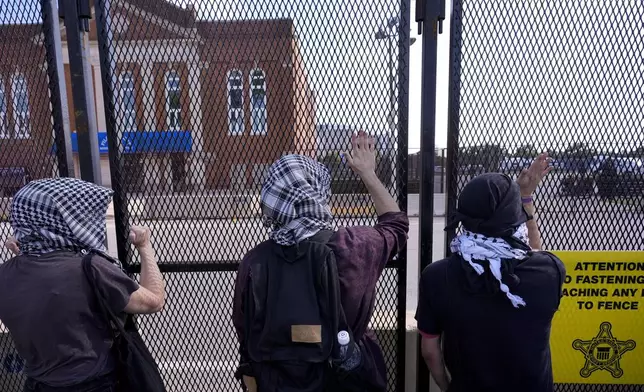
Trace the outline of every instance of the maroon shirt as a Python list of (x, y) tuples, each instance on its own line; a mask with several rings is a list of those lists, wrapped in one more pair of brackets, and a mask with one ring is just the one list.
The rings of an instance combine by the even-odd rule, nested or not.
[[(381, 215), (374, 227), (360, 226), (341, 228), (332, 236), (328, 244), (335, 254), (341, 288), (342, 302), (346, 318), (355, 336), (362, 336), (365, 344), (378, 364), (380, 375), (384, 380), (386, 370), (381, 350), (373, 333), (366, 330), (374, 309), (377, 282), (386, 264), (406, 245), (409, 221), (405, 211)], [(243, 340), (244, 319), (241, 300), (248, 275), (248, 266), (257, 258), (261, 258), (262, 254), (255, 248), (247, 253), (239, 266), (234, 298), (233, 321), (239, 341)]]

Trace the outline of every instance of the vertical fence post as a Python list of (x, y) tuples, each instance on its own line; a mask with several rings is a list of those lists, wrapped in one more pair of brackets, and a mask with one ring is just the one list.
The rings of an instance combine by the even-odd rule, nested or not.
[[(398, 64), (398, 86), (399, 90), (398, 99), (398, 130), (397, 134), (398, 144), (398, 154), (397, 165), (398, 169), (396, 175), (399, 207), (403, 211), (408, 211), (408, 127), (409, 81), (410, 27), (410, 0), (401, 0), (401, 17), (399, 25), (398, 44), (399, 55)], [(399, 255), (399, 259), (397, 271), (398, 278), (397, 297), (398, 310), (397, 319), (398, 334), (397, 351), (397, 380), (396, 391), (405, 391), (406, 343), (407, 281), (407, 253), (406, 248)]]
[(89, 59), (90, 54), (89, 41), (89, 27), (90, 11), (89, 0), (66, 0), (61, 2), (62, 7), (60, 11), (64, 19), (68, 44), (70, 69), (75, 121), (78, 144), (79, 165), (81, 178), (86, 181), (101, 184), (98, 138), (93, 83)]
[(44, 43), (46, 54), (48, 80), (51, 97), (51, 103), (53, 124), (54, 143), (57, 159), (58, 175), (62, 177), (71, 177), (75, 176), (72, 153), (68, 107), (62, 55), (62, 46), (56, 0), (41, 0), (41, 10), (43, 23)]
[[(421, 170), (419, 214), (420, 217), (419, 276), (427, 265), (432, 262), (433, 240), (434, 186), (435, 147), (436, 93), (437, 58), (437, 46), (438, 34), (442, 32), (442, 21), (444, 17), (444, 2), (440, 0), (417, 0), (417, 21), (423, 24), (419, 26), (423, 29), (422, 50), (421, 118)], [(429, 373), (422, 357), (419, 342), (417, 352), (418, 369), (417, 376), (417, 391), (428, 391), (430, 386)]]
[(441, 150), (441, 184), (440, 188), (441, 190), (441, 194), (445, 194), (445, 182), (446, 162), (446, 151), (443, 147)]
[(105, 114), (112, 188), (114, 192), (113, 201), (118, 258), (126, 265), (130, 262), (131, 251), (128, 240), (129, 224), (130, 220), (126, 190), (123, 174), (122, 157), (115, 113), (115, 102), (114, 97), (115, 83), (113, 49), (114, 42), (112, 39), (110, 17), (110, 0), (95, 0), (95, 14), (100, 62), (101, 78), (103, 85), (103, 98)]
[[(447, 150), (447, 198), (446, 215), (448, 217), (456, 211), (456, 207), (458, 188), (459, 131), (460, 107), (461, 63), (462, 8), (461, 0), (453, 0), (452, 5), (452, 11), (450, 21), (450, 43), (448, 109), (448, 127)], [(449, 255), (450, 244), (455, 235), (455, 230), (450, 230), (446, 232), (445, 241), (445, 254)]]

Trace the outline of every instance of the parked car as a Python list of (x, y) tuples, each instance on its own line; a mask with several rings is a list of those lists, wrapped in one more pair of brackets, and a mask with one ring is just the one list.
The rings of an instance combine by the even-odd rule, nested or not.
[(610, 199), (618, 197), (626, 197), (641, 196), (644, 192), (644, 163), (640, 158), (624, 157), (618, 157), (598, 156), (593, 158), (586, 170), (580, 171), (562, 178), (560, 185), (560, 194), (570, 196), (587, 197), (596, 195), (604, 199)]
[(641, 196), (644, 192), (644, 164), (641, 159), (628, 157), (608, 157), (602, 163), (596, 173), (595, 178), (599, 197), (610, 199), (617, 197), (624, 197)]
[(566, 176), (560, 180), (559, 194), (565, 196), (571, 196), (582, 197), (582, 198), (595, 196), (598, 192), (595, 176), (592, 174), (575, 173)]

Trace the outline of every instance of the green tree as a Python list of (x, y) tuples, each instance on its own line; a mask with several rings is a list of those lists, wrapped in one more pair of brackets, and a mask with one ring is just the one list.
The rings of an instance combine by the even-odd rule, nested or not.
[(523, 158), (531, 158), (536, 157), (539, 153), (539, 152), (534, 145), (535, 144), (527, 144), (520, 146), (516, 149), (514, 153), (514, 157)]
[(590, 147), (587, 143), (581, 142), (575, 142), (569, 146), (564, 150), (563, 155), (568, 157), (575, 158), (581, 158), (592, 157), (598, 155), (597, 149)]

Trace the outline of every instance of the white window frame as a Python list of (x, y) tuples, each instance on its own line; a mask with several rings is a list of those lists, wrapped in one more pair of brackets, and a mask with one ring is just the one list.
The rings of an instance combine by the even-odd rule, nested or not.
[(8, 115), (7, 111), (8, 105), (8, 99), (5, 88), (4, 81), (1, 77), (0, 79), (0, 139), (5, 139), (9, 138), (9, 134)]
[[(123, 131), (137, 131), (136, 116), (136, 94), (134, 74), (130, 70), (119, 74), (119, 121)], [(124, 88), (126, 79), (131, 79), (131, 84), (132, 100), (133, 100), (131, 109), (126, 105), (125, 98), (126, 89)]]
[[(251, 135), (265, 135), (268, 133), (267, 110), (267, 101), (266, 74), (261, 68), (253, 68), (249, 74), (249, 89), (250, 105), (251, 127)], [(256, 72), (261, 72), (263, 79), (263, 83), (261, 87), (264, 93), (261, 102), (264, 106), (257, 111), (256, 111), (254, 106), (255, 102), (255, 97), (253, 93), (253, 77)]]
[[(164, 80), (165, 84), (164, 91), (165, 89), (166, 125), (167, 129), (173, 131), (177, 131), (181, 130), (183, 120), (182, 115), (181, 104), (181, 80), (179, 72), (175, 70), (170, 70), (166, 72)], [(170, 86), (170, 82), (171, 78), (176, 80), (176, 90), (171, 90), (178, 92), (179, 96), (179, 108), (174, 108), (174, 109), (170, 107), (170, 95), (171, 91)], [(178, 118), (175, 124), (172, 124), (171, 118), (173, 113), (175, 115), (174, 119)]]
[[(11, 84), (12, 94), (12, 102), (14, 125), (14, 137), (17, 139), (28, 139), (31, 137), (30, 128), (29, 92), (26, 77), (21, 73), (17, 73), (13, 75)], [(19, 112), (18, 91), (19, 87), (24, 89), (24, 94), (26, 101), (26, 112)], [(18, 85), (18, 80), (22, 80), (22, 84)], [(23, 127), (19, 126), (22, 124), (24, 125)]]
[[(243, 74), (241, 70), (237, 69), (232, 69), (227, 74), (226, 82), (227, 86), (227, 104), (228, 126), (228, 134), (234, 136), (239, 135), (243, 135), (245, 131), (244, 104), (244, 97)], [(241, 95), (240, 99), (241, 101), (241, 108), (232, 108), (231, 92), (233, 89), (231, 82), (233, 80), (237, 80), (242, 84), (234, 89), (239, 90)], [(237, 119), (237, 121), (233, 123), (233, 118)], [(232, 79), (234, 73), (236, 76)]]

